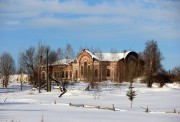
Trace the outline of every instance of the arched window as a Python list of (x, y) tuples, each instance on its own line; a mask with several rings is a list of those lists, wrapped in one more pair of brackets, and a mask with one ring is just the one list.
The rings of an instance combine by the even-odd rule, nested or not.
[(70, 78), (72, 78), (72, 71), (70, 71)]
[(87, 62), (84, 62), (84, 77), (87, 78)]
[(81, 77), (83, 77), (83, 66), (81, 66)]
[(57, 72), (54, 72), (54, 78), (57, 78)]
[(59, 71), (58, 73), (58, 77), (59, 79), (61, 75)]
[(99, 70), (95, 69), (95, 77), (98, 77), (98, 71)]
[(78, 70), (76, 70), (75, 74), (75, 78), (77, 81), (78, 75)]
[(68, 79), (68, 71), (66, 71), (66, 79)]
[(107, 77), (110, 77), (110, 69), (107, 69)]
[(90, 65), (88, 65), (88, 74), (90, 74)]
[(90, 65), (88, 65), (87, 78), (88, 81), (90, 81), (91, 74), (90, 69)]
[(64, 78), (64, 71), (62, 71), (62, 78)]

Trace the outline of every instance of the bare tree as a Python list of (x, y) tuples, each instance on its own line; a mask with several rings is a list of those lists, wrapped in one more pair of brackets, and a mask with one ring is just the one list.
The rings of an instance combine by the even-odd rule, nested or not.
[(37, 67), (38, 77), (38, 81), (39, 93), (41, 93), (41, 89), (42, 83), (41, 75), (40, 74), (42, 65), (45, 65), (46, 61), (45, 56), (46, 58), (46, 50), (50, 48), (46, 46), (41, 44), (40, 42), (38, 46), (38, 51), (36, 55), (36, 61)]
[(24, 73), (29, 74), (30, 76), (30, 80), (33, 86), (37, 86), (39, 83), (39, 88), (40, 86), (40, 68), (41, 66), (46, 64), (46, 51), (49, 50), (49, 52), (50, 52), (48, 56), (49, 58), (48, 60), (50, 64), (58, 60), (59, 59), (58, 56), (58, 52), (54, 51), (55, 50), (51, 50), (49, 49), (51, 48), (46, 45), (42, 45), (40, 42), (37, 49), (37, 51), (35, 47), (31, 47), (28, 49), (21, 53), (20, 58), (22, 65), (21, 67), (23, 67), (22, 69)]
[(6, 52), (4, 52), (0, 57), (0, 71), (2, 76), (4, 77), (3, 82), (3, 87), (6, 87), (7, 88), (9, 80), (9, 75), (13, 74), (15, 71), (15, 65), (14, 60), (10, 54)]
[(84, 49), (87, 49), (85, 48), (81, 46), (80, 46), (77, 52), (76, 51), (76, 56), (77, 58)]
[(20, 78), (21, 90), (22, 92), (23, 82), (23, 63), (21, 59), (21, 51), (19, 54), (18, 65), (18, 67), (17, 72), (19, 76), (20, 74)]
[(26, 74), (30, 74), (31, 78), (30, 78), (32, 82), (31, 82), (34, 86), (36, 82), (34, 81), (37, 81), (38, 77), (38, 69), (36, 61), (37, 57), (36, 59), (36, 54), (35, 47), (31, 47), (24, 52), (22, 52), (20, 59), (22, 62), (23, 66), (23, 70)]
[(59, 57), (58, 57), (61, 61), (64, 57), (64, 52), (62, 48), (58, 48), (57, 51)]
[(99, 48), (94, 49), (94, 47), (92, 46), (90, 47), (86, 47), (84, 48), (90, 51), (90, 52), (94, 54), (95, 53), (96, 53)]
[(118, 58), (117, 51), (116, 49), (112, 48), (111, 47), (111, 51), (110, 51), (112, 55), (111, 56), (112, 60), (116, 60)]
[(75, 55), (75, 53), (71, 45), (72, 44), (67, 44), (65, 50), (65, 58), (68, 59), (73, 59)]
[(59, 53), (53, 50), (52, 49), (49, 53), (49, 63), (51, 64), (56, 61), (59, 60), (58, 54)]
[(41, 62), (42, 64), (40, 65), (45, 65), (46, 63), (46, 51), (51, 49), (50, 48), (50, 47), (44, 44), (43, 44), (40, 42), (38, 46), (37, 52), (36, 52), (35, 56), (36, 58), (35, 59), (37, 64), (39, 65), (40, 59), (41, 56)]
[(180, 66), (177, 66), (172, 69), (172, 73), (174, 76), (173, 80), (176, 81), (178, 81), (180, 84)]
[(152, 82), (153, 84), (154, 80), (153, 76), (157, 74), (157, 73), (162, 67), (161, 62), (162, 58), (163, 60), (162, 55), (159, 49), (157, 42), (153, 40), (149, 41), (148, 42), (147, 40), (146, 45), (144, 52), (145, 69), (145, 73), (147, 78), (146, 79), (147, 85), (148, 87), (152, 87)]

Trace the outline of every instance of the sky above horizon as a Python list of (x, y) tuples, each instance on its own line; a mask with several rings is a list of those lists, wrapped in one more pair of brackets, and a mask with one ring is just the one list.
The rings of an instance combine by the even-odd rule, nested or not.
[(166, 70), (172, 69), (176, 66), (180, 66), (180, 0), (27, 0), (0, 0), (0, 55), (4, 52), (9, 52), (17, 62), (20, 51), (25, 50), (31, 46), (37, 46), (40, 41), (48, 45), (55, 50), (60, 47), (64, 48), (67, 43), (71, 44), (76, 52), (78, 51), (80, 47), (87, 47), (100, 48), (104, 52), (110, 52), (111, 48), (113, 48), (120, 52), (124, 50), (132, 50), (138, 52), (143, 52), (145, 48), (145, 43), (149, 40), (156, 40), (164, 59), (162, 63)]

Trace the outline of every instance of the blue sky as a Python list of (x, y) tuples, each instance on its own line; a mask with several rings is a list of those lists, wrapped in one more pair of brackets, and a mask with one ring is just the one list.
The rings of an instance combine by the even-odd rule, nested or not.
[(97, 47), (101, 48), (103, 52), (109, 52), (112, 47), (119, 51), (126, 50), (133, 50), (137, 52), (142, 52), (145, 47), (145, 42), (153, 39), (157, 41), (161, 52), (162, 52), (164, 59), (162, 63), (167, 70), (180, 65), (180, 0), (27, 0), (0, 0), (0, 53), (5, 51), (10, 53), (17, 61), (19, 52), (28, 48), (31, 46), (37, 46), (39, 41), (43, 42), (48, 45), (53, 49), (57, 49), (59, 47), (63, 48), (68, 43), (72, 44), (75, 51), (78, 51), (79, 47)]

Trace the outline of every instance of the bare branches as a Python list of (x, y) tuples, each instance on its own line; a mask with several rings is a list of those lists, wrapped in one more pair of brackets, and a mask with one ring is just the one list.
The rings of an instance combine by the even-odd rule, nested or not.
[(176, 66), (178, 67), (174, 67), (172, 70), (172, 73), (174, 76), (173, 80), (176, 81), (178, 81), (180, 84), (180, 66)]
[(3, 87), (7, 87), (8, 85), (9, 79), (9, 75), (15, 72), (15, 65), (14, 60), (10, 54), (6, 52), (4, 52), (0, 57), (0, 72), (3, 77)]
[(57, 49), (58, 57), (61, 61), (64, 57), (64, 52), (62, 48), (59, 48)]
[(49, 47), (45, 45), (39, 44), (37, 50), (35, 47), (31, 47), (23, 52), (22, 52), (20, 56), (20, 60), (22, 63), (22, 67), (24, 68), (22, 68), (25, 73), (30, 74), (31, 78), (31, 82), (33, 85), (37, 85), (38, 75), (38, 70), (40, 66), (45, 65), (46, 61), (46, 50), (48, 49), (50, 52), (48, 58), (49, 56), (49, 60), (50, 64), (58, 60), (59, 59), (58, 56), (58, 52), (54, 51), (55, 50), (50, 50), (50, 47)]
[(146, 43), (146, 47), (144, 51), (144, 55), (145, 67), (145, 73), (147, 77), (147, 85), (148, 87), (152, 87), (153, 80), (152, 79), (153, 75), (156, 75), (158, 72), (159, 71), (162, 69), (161, 60), (163, 59), (162, 56), (162, 55), (158, 47), (158, 45), (156, 41), (152, 40), (151, 41), (147, 41)]
[(72, 44), (67, 44), (65, 50), (65, 58), (68, 59), (73, 59), (75, 55), (75, 53), (71, 45)]
[(28, 49), (24, 52), (23, 51), (20, 57), (20, 59), (22, 62), (24, 72), (28, 74), (31, 74), (31, 80), (33, 81), (37, 80), (38, 73), (37, 75), (38, 71), (36, 60), (36, 56), (35, 47), (31, 47)]
[(163, 59), (162, 56), (162, 55), (158, 47), (158, 45), (156, 41), (152, 40), (147, 42), (146, 43), (146, 47), (144, 51), (144, 59), (146, 63), (145, 66), (145, 71), (148, 73), (153, 73), (151, 74), (155, 73), (159, 72), (157, 71), (160, 70), (161, 66), (161, 60)]
[(58, 60), (59, 60), (58, 53), (55, 51), (53, 50), (49, 52), (49, 63), (51, 64)]

